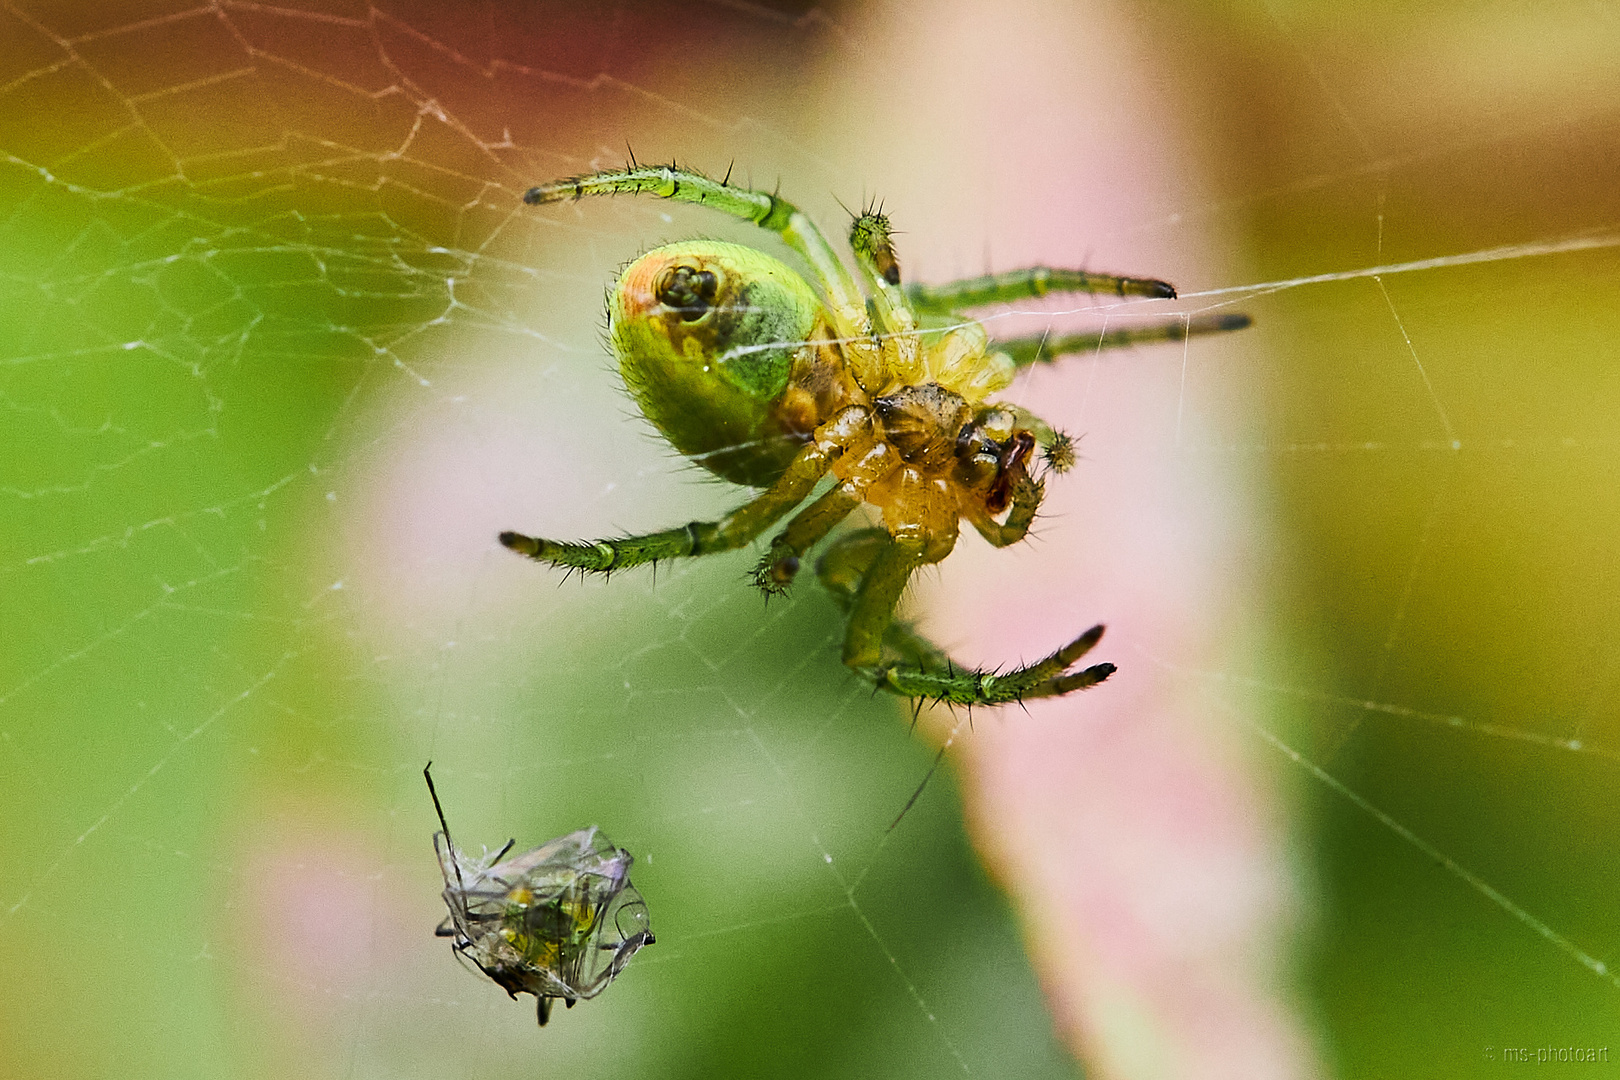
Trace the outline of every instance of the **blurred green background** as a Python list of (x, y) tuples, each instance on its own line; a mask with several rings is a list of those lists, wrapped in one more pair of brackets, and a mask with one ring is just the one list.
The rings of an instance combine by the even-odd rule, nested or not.
[[(624, 146), (782, 188), (828, 223), (861, 188), (863, 164), (824, 117), (909, 92), (839, 81), (872, 13), (850, 6), (350, 6), (334, 1), (293, 8), (8, 3), (0, 12), (0, 808), (0, 1073), (19, 1076), (728, 1075), (1072, 1075), (1008, 909), (967, 846), (952, 780), (944, 774), (894, 835), (884, 831), (933, 753), (841, 670), (836, 612), (814, 589), (763, 610), (733, 562), (566, 590), (487, 543), (495, 528), (550, 521), (580, 534), (712, 513), (733, 496), (679, 468), (630, 415), (599, 341), (601, 292), (615, 267), (655, 241), (748, 231), (670, 207), (621, 200), (547, 218), (518, 208), (524, 183), (618, 162)], [(1224, 370), (1240, 408), (1187, 461), (1233, 470), (1262, 512), (1260, 649), (1212, 682), (1247, 686), (1259, 718), (1358, 796), (1554, 931), (1552, 941), (1330, 786), (1272, 754), (1290, 803), (1305, 906), (1294, 1003), (1336, 1076), (1475, 1076), (1506, 1069), (1503, 1047), (1620, 1045), (1620, 987), (1570, 954), (1620, 961), (1617, 760), (1620, 756), (1620, 250), (1587, 250), (1259, 291), (1241, 361)], [(1620, 15), (1613, 6), (1344, 3), (1141, 5), (1121, 8), (1207, 177), (1197, 199), (1143, 230), (1211, 230), (1244, 285), (1620, 231), (1620, 86), (1613, 79)], [(429, 931), (442, 915), (421, 766), (430, 757), (459, 842), (533, 844), (593, 821), (633, 853), (659, 939), (604, 996), (533, 1030), (529, 1011), (458, 968)], [(1022, 119), (1037, 138), (1085, 105), (1041, 100)]]

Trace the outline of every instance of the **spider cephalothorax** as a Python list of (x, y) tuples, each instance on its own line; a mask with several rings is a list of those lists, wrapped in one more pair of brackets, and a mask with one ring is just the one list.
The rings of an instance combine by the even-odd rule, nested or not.
[(887, 217), (871, 210), (854, 217), (849, 240), (869, 293), (862, 292), (810, 220), (777, 195), (739, 188), (684, 169), (632, 167), (538, 186), (524, 196), (533, 205), (616, 192), (644, 192), (707, 206), (773, 230), (810, 265), (821, 294), (781, 261), (742, 245), (698, 240), (655, 248), (627, 266), (609, 297), (609, 333), (624, 381), (644, 413), (678, 450), (727, 480), (765, 490), (726, 518), (633, 537), (570, 544), (503, 532), (501, 543), (532, 558), (568, 568), (603, 572), (668, 558), (708, 554), (747, 545), (811, 496), (827, 477), (832, 482), (773, 536), (753, 578), (769, 594), (787, 589), (807, 552), (863, 504), (875, 508), (882, 524), (846, 533), (831, 543), (818, 564), (818, 576), (848, 612), (843, 661), (890, 692), (972, 705), (1058, 695), (1095, 685), (1114, 671), (1111, 663), (1070, 671), (1103, 634), (1097, 625), (1039, 663), (997, 673), (961, 668), (893, 615), (911, 573), (950, 554), (964, 519), (997, 548), (1024, 539), (1045, 492), (1033, 462), (1039, 446), (1047, 468), (1061, 473), (1075, 461), (1072, 441), (1023, 408), (987, 401), (1011, 382), (1020, 367), (1069, 352), (1239, 328), (1249, 321), (1241, 316), (1187, 318), (1075, 337), (990, 342), (982, 325), (957, 311), (1050, 292), (1109, 292), (1123, 297), (1172, 298), (1175, 289), (1160, 281), (1039, 267), (941, 285), (904, 287)]

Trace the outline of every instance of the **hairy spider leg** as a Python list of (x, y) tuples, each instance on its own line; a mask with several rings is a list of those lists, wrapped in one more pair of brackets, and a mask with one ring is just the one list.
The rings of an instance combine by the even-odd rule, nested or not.
[(1157, 279), (1137, 278), (1037, 266), (938, 284), (911, 283), (904, 289), (913, 309), (922, 314), (949, 315), (961, 310), (1062, 293), (1112, 294), (1120, 297), (1135, 296), (1158, 299), (1174, 299), (1177, 294), (1173, 286)]
[(774, 537), (754, 572), (754, 584), (770, 595), (784, 593), (798, 571), (803, 556), (864, 502), (864, 486), (854, 481), (843, 481), (826, 492), (792, 518), (784, 529)]
[(1142, 344), (1181, 341), (1190, 337), (1241, 330), (1251, 325), (1250, 317), (1240, 313), (1196, 315), (1134, 325), (1108, 328), (1088, 333), (1032, 336), (996, 341), (995, 347), (1008, 355), (1016, 366), (1021, 368), (1037, 363), (1051, 363), (1067, 355)]
[(895, 537), (891, 535), (888, 542), (877, 547), (875, 558), (862, 576), (849, 611), (843, 648), (843, 662), (849, 667), (869, 672), (881, 663), (883, 643), (904, 589), (914, 571), (925, 562), (924, 538), (915, 536)]
[(901, 279), (899, 264), (893, 249), (889, 219), (881, 213), (868, 211), (855, 217), (850, 229), (849, 242), (863, 276), (871, 291), (871, 310), (884, 364), (890, 377), (906, 384), (917, 383), (922, 377), (921, 345), (914, 312), (899, 284)]
[[(826, 589), (850, 609), (850, 622), (845, 644), (845, 660), (881, 688), (903, 696), (934, 699), (958, 705), (993, 705), (1059, 695), (1095, 686), (1117, 670), (1108, 662), (1070, 673), (1069, 669), (1099, 642), (1105, 627), (1095, 626), (1041, 661), (1003, 673), (958, 667), (939, 649), (906, 625), (891, 620), (894, 605), (919, 556), (881, 529), (868, 529), (842, 538), (827, 551), (817, 568)], [(900, 654), (899, 661), (882, 663), (880, 643)]]
[[(881, 527), (871, 527), (846, 534), (830, 545), (817, 564), (818, 579), (846, 614), (852, 607), (862, 579), (882, 547), (891, 541), (887, 530)], [(932, 665), (942, 667), (949, 663), (946, 654), (916, 632), (909, 622), (895, 618), (884, 633), (884, 647), (909, 663), (922, 668)]]
[(754, 581), (768, 596), (785, 592), (797, 573), (802, 558), (843, 520), (866, 501), (871, 486), (894, 468), (896, 455), (893, 445), (884, 440), (874, 440), (871, 444), (841, 460), (835, 470), (839, 482), (798, 513), (773, 540), (754, 571)]
[(1062, 695), (1097, 685), (1114, 673), (1116, 665), (1104, 662), (1072, 673), (1067, 672), (1101, 639), (1104, 627), (1098, 624), (1041, 661), (1005, 672), (948, 670), (944, 672), (913, 670), (898, 665), (881, 667), (879, 674), (893, 691), (904, 696), (929, 697), (952, 704), (969, 705), (993, 705)]
[(590, 572), (604, 572), (677, 557), (699, 556), (744, 546), (805, 499), (828, 470), (851, 446), (871, 438), (871, 414), (862, 406), (848, 406), (820, 427), (778, 480), (758, 496), (717, 522), (697, 522), (648, 534), (584, 542), (557, 542), (513, 532), (500, 533), (501, 544), (534, 560)]
[(811, 220), (800, 210), (775, 194), (734, 186), (691, 170), (672, 167), (635, 167), (605, 171), (544, 184), (528, 190), (523, 197), (525, 204), (540, 205), (590, 196), (645, 192), (660, 197), (707, 207), (750, 222), (776, 234), (809, 264), (825, 294), (828, 318), (838, 336), (856, 382), (869, 393), (879, 393), (887, 379), (879, 346), (872, 336), (866, 304), (847, 268)]

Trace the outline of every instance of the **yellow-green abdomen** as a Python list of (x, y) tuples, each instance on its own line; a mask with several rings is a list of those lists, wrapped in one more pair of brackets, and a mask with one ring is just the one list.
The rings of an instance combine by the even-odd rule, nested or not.
[(643, 412), (678, 450), (727, 480), (756, 487), (770, 485), (802, 446), (803, 434), (785, 431), (772, 408), (787, 389), (795, 358), (806, 353), (822, 319), (822, 305), (810, 286), (786, 264), (753, 249), (715, 241), (690, 241), (656, 248), (626, 267), (609, 299), (610, 335), (623, 379)]

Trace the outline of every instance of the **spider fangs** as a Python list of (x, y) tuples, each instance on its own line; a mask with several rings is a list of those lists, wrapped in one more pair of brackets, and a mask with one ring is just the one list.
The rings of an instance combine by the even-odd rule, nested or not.
[(1009, 384), (1019, 368), (1075, 352), (1242, 328), (1248, 317), (1229, 314), (1182, 317), (1099, 333), (990, 342), (982, 325), (958, 311), (1050, 293), (1106, 293), (1123, 297), (1174, 298), (1174, 288), (1161, 281), (1038, 267), (937, 285), (902, 285), (886, 216), (869, 211), (855, 217), (849, 240), (868, 292), (864, 295), (825, 239), (804, 214), (777, 195), (733, 186), (685, 169), (633, 166), (531, 188), (524, 201), (538, 205), (613, 193), (644, 193), (705, 206), (773, 231), (808, 264), (821, 293), (785, 264), (748, 246), (692, 240), (655, 248), (627, 266), (609, 297), (609, 333), (623, 379), (645, 415), (678, 450), (726, 480), (763, 490), (729, 516), (638, 536), (570, 543), (505, 532), (501, 543), (537, 561), (588, 572), (605, 572), (665, 559), (705, 555), (746, 545), (802, 504), (829, 475), (833, 483), (774, 534), (753, 578), (768, 595), (788, 588), (805, 555), (863, 503), (876, 508), (882, 524), (845, 533), (829, 545), (817, 564), (818, 577), (848, 614), (842, 660), (878, 687), (897, 694), (972, 706), (1056, 696), (1098, 684), (1116, 669), (1108, 662), (1072, 670), (1104, 633), (1096, 625), (1037, 663), (1003, 671), (964, 668), (893, 615), (912, 573), (949, 555), (965, 519), (992, 545), (1003, 548), (1024, 538), (1043, 499), (1044, 485), (1031, 460), (1039, 446), (1049, 471), (1064, 472), (1075, 460), (1071, 441), (1025, 408), (986, 400)]

